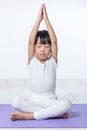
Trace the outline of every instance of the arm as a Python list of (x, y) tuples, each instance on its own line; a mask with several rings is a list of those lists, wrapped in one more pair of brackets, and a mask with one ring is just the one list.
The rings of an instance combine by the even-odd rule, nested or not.
[(39, 14), (35, 23), (30, 34), (28, 46), (28, 64), (29, 64), (34, 54), (34, 47), (35, 45), (34, 44), (36, 35), (38, 31), (39, 26), (42, 20), (42, 16), (43, 14), (42, 9), (42, 5), (41, 8), (39, 12)]
[(43, 4), (43, 16), (46, 26), (48, 30), (51, 41), (51, 52), (52, 56), (57, 63), (57, 54), (58, 50), (57, 43), (57, 39), (54, 31), (51, 24), (47, 15), (45, 4)]

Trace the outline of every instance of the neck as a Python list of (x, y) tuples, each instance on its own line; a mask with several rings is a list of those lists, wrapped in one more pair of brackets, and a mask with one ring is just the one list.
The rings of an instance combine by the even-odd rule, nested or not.
[(39, 58), (40, 63), (44, 64), (46, 60), (47, 59), (43, 60), (40, 60)]

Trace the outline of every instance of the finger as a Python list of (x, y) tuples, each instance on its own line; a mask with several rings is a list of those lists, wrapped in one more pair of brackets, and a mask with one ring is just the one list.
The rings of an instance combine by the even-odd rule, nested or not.
[(43, 3), (42, 6), (46, 4), (44, 3)]
[(44, 2), (43, 5), (43, 7), (46, 11), (46, 7)]

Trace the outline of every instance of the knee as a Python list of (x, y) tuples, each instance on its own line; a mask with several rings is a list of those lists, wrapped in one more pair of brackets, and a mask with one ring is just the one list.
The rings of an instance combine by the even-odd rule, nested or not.
[(20, 102), (20, 98), (19, 97), (15, 97), (12, 102), (11, 104), (14, 108), (18, 108)]
[(69, 109), (71, 109), (72, 105), (71, 101), (67, 100), (64, 100), (64, 106), (68, 112)]

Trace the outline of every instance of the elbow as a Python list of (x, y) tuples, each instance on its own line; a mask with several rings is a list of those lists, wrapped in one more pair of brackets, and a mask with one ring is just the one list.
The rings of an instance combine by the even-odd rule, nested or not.
[(54, 44), (58, 43), (57, 42), (57, 38), (56, 37), (52, 40), (50, 41)]
[(57, 44), (57, 39), (56, 39), (52, 41), (52, 44)]
[(29, 43), (30, 45), (35, 43), (35, 40), (34, 40), (30, 38), (29, 41)]

